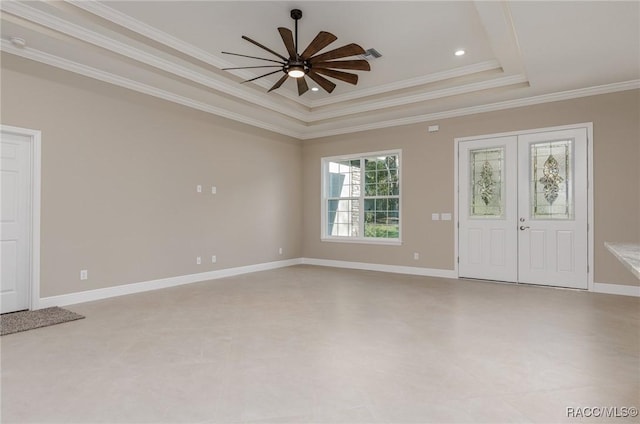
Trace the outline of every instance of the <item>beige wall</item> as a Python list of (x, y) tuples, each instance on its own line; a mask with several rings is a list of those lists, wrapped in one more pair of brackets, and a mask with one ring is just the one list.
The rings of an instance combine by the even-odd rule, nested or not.
[[(304, 142), (304, 239), (303, 253), (305, 257), (395, 265), (414, 266), (450, 270), (454, 268), (454, 221), (431, 221), (431, 213), (454, 212), (454, 138), (588, 122), (593, 122), (594, 134), (594, 206), (595, 282), (639, 285), (639, 281), (603, 247), (605, 241), (640, 241), (640, 92), (636, 90), (441, 120), (435, 122), (336, 136)], [(403, 246), (381, 246), (324, 242), (320, 241), (320, 163), (321, 157), (402, 148), (403, 222)], [(428, 134), (427, 125), (440, 124), (440, 132)], [(420, 252), (420, 261), (413, 260), (413, 252)]]
[[(298, 257), (305, 257), (446, 269), (454, 269), (454, 222), (429, 220), (432, 212), (454, 212), (454, 138), (585, 122), (594, 123), (595, 233), (595, 282), (638, 285), (638, 281), (602, 247), (604, 241), (640, 241), (640, 92), (631, 91), (437, 121), (441, 131), (427, 134), (426, 123), (301, 142), (11, 56), (3, 55), (1, 88), (2, 124), (42, 130), (42, 183), (41, 296), (45, 297), (92, 289)], [(388, 246), (320, 242), (320, 157), (389, 149), (403, 149), (403, 246)], [(206, 193), (213, 184), (219, 189), (216, 196), (195, 193), (195, 185), (202, 184)], [(79, 281), (79, 269), (89, 269), (89, 281)], [(203, 256), (203, 265), (195, 265), (195, 256)], [(420, 260), (413, 261), (413, 252), (420, 252)], [(214, 253), (219, 263), (208, 263)], [(278, 246), (285, 248), (282, 257), (277, 252)]]
[[(240, 124), (11, 56), (3, 56), (2, 82), (2, 124), (42, 130), (41, 285), (42, 297), (297, 257), (301, 256), (302, 187), (300, 178), (302, 146), (299, 141)], [(79, 281), (79, 269), (89, 269), (89, 281)], [(204, 185), (204, 194), (196, 194), (196, 184)], [(211, 185), (217, 185), (218, 195), (209, 195)], [(202, 266), (195, 263), (196, 255), (204, 257)], [(218, 264), (211, 264), (210, 256), (216, 254)], [(285, 255), (278, 255), (278, 247), (283, 247)]]

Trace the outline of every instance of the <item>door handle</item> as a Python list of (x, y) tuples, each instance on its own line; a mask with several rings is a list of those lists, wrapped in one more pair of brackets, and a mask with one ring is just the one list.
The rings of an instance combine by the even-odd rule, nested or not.
[(527, 226), (521, 226), (518, 228), (522, 231), (526, 229), (528, 229), (531, 227)]

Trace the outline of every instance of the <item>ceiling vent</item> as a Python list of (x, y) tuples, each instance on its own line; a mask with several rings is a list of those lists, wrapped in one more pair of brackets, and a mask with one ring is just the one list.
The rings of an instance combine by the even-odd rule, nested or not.
[(364, 54), (361, 56), (366, 60), (371, 60), (376, 59), (382, 57), (382, 54), (377, 51), (377, 50), (373, 48), (369, 48), (371, 49), (366, 50)]

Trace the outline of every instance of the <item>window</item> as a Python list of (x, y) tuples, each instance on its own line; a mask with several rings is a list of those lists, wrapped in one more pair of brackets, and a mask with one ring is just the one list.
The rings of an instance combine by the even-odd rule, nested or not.
[(322, 240), (400, 244), (400, 233), (401, 224), (400, 219), (400, 151), (392, 151), (328, 158), (322, 158), (323, 179), (322, 232)]

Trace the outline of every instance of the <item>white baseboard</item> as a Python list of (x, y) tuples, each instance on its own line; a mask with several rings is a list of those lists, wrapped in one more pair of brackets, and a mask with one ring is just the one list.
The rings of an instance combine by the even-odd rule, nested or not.
[(32, 309), (39, 309), (54, 306), (63, 306), (137, 293), (166, 288), (221, 278), (297, 265), (303, 263), (300, 258), (292, 259), (211, 271), (202, 273), (179, 276), (104, 288), (61, 295), (42, 298), (39, 299), (38, 305)]
[(448, 278), (457, 278), (457, 274), (455, 270), (432, 269), (428, 268), (404, 266), (390, 265), (369, 263), (355, 262), (309, 258), (301, 258), (302, 264), (341, 268), (365, 270), (404, 274), (424, 276)]
[[(32, 309), (39, 309), (54, 306), (63, 306), (93, 301), (131, 294), (211, 280), (303, 264), (340, 268), (364, 270), (424, 276), (458, 279), (456, 270), (432, 269), (428, 268), (379, 264), (308, 258), (295, 258), (293, 259), (271, 262), (186, 275), (110, 287), (55, 296), (40, 298), (38, 304)], [(595, 283), (590, 292), (640, 297), (640, 287), (605, 283)]]
[(620, 295), (640, 297), (640, 286), (632, 286), (616, 284), (606, 283), (594, 283), (593, 287), (592, 292), (599, 293)]

